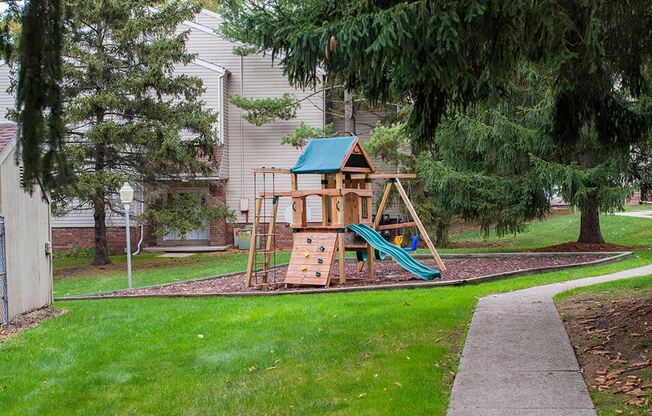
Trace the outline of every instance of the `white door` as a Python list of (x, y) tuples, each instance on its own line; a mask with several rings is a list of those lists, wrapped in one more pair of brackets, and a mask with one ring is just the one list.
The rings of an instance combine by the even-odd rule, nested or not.
[[(180, 241), (205, 240), (209, 240), (209, 223), (207, 218), (202, 221), (202, 228), (200, 229), (190, 231), (185, 234), (185, 240), (179, 233), (178, 229), (170, 229), (163, 237), (163, 241)], [(202, 191), (190, 190), (177, 190), (179, 191), (174, 191), (175, 195), (179, 195), (183, 193), (198, 192)], [(206, 198), (202, 193), (202, 197), (199, 203), (205, 205), (206, 203)]]

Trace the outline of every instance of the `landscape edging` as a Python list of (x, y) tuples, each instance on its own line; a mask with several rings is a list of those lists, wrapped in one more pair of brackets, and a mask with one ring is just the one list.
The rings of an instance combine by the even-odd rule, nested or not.
[[(588, 255), (615, 254), (612, 256), (588, 262), (548, 266), (499, 273), (471, 278), (445, 281), (431, 281), (419, 283), (406, 283), (383, 285), (300, 289), (292, 291), (274, 292), (270, 291), (250, 292), (211, 293), (183, 294), (163, 294), (109, 295), (115, 292), (104, 292), (104, 294), (95, 294), (60, 297), (54, 297), (55, 301), (146, 298), (185, 298), (208, 297), (239, 297), (276, 296), (302, 294), (335, 293), (380, 290), (412, 289), (445, 286), (459, 286), (469, 284), (475, 284), (512, 277), (522, 276), (562, 269), (582, 267), (611, 263), (633, 257), (635, 252), (548, 252), (494, 253), (449, 254), (447, 258), (510, 257), (519, 255), (534, 255), (534, 257), (541, 257), (561, 254), (565, 256), (576, 255)], [(158, 288), (180, 283), (197, 282), (242, 274), (242, 271), (218, 276), (142, 287), (137, 289)], [(274, 267), (283, 267), (286, 265), (279, 265)], [(428, 257), (428, 255), (418, 255)]]

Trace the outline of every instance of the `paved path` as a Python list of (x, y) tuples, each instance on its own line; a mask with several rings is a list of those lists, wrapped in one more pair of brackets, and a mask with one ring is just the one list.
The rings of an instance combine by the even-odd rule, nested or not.
[(454, 384), (447, 416), (596, 416), (595, 411), (584, 382), (574, 352), (552, 299), (555, 294), (572, 288), (632, 277), (652, 274), (652, 264), (617, 273), (531, 288), (504, 294), (490, 296), (480, 299), (473, 317)]
[(647, 210), (649, 211), (637, 211), (621, 212), (617, 212), (616, 215), (620, 216), (624, 216), (640, 218), (645, 218), (652, 219), (652, 210)]

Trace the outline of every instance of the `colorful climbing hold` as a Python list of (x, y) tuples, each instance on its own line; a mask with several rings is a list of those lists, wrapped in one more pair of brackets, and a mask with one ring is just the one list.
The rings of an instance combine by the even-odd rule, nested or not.
[(308, 244), (311, 244), (312, 243), (312, 239), (311, 238), (307, 238), (307, 240), (306, 240)]
[(308, 266), (304, 264), (304, 265), (301, 266), (301, 270), (305, 272), (306, 271), (308, 270)]
[(323, 252), (325, 251), (325, 248), (323, 245), (319, 247), (319, 249), (322, 253)]
[(318, 263), (321, 264), (323, 263), (323, 258), (318, 258)]
[(303, 253), (304, 257), (308, 258), (310, 256), (310, 252), (306, 251)]
[(321, 277), (321, 272), (317, 271), (316, 273), (315, 271), (315, 276), (317, 277)]

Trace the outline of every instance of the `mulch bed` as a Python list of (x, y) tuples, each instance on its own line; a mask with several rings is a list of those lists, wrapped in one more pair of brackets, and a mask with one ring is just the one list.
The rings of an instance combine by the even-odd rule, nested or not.
[(67, 310), (63, 309), (42, 308), (19, 316), (12, 321), (6, 326), (0, 325), (0, 342), (12, 337), (25, 330), (39, 325), (42, 322), (46, 320), (62, 314)]
[(563, 300), (557, 305), (565, 320), (565, 325), (582, 369), (585, 380), (590, 389), (606, 392), (614, 396), (616, 403), (620, 403), (621, 409), (616, 410), (616, 414), (652, 414), (652, 290), (643, 290), (625, 295), (601, 294), (588, 294)]
[[(585, 254), (558, 256), (534, 256), (525, 254), (521, 256), (453, 258), (444, 260), (448, 270), (442, 273), (442, 278), (438, 281), (463, 281), (467, 279), (493, 275), (501, 273), (511, 273), (531, 269), (555, 266), (560, 267), (574, 265), (604, 259), (611, 256), (604, 254)], [(116, 296), (188, 295), (226, 294), (233, 293), (260, 293), (259, 289), (245, 288), (243, 283), (244, 273), (220, 277), (137, 289), (118, 291), (101, 295), (104, 296)], [(347, 263), (346, 268), (347, 282), (345, 287), (382, 286), (402, 284), (417, 284), (425, 282), (416, 278), (396, 264), (390, 261), (376, 261), (375, 266), (375, 279), (372, 283), (366, 280), (366, 268), (360, 273), (357, 269), (357, 263)], [(273, 269), (270, 273), (269, 282), (283, 282), (287, 269), (287, 265)], [(273, 291), (280, 292), (287, 292), (310, 289), (323, 289), (320, 287), (300, 287), (294, 286), (286, 288), (281, 284)], [(343, 287), (338, 284), (338, 267), (336, 266), (331, 282), (331, 287)], [(430, 259), (419, 260), (430, 267), (436, 268), (434, 260)]]
[(590, 243), (568, 242), (566, 243), (535, 249), (534, 252), (616, 252), (629, 251), (642, 248), (641, 246), (636, 247), (632, 247), (608, 243)]

